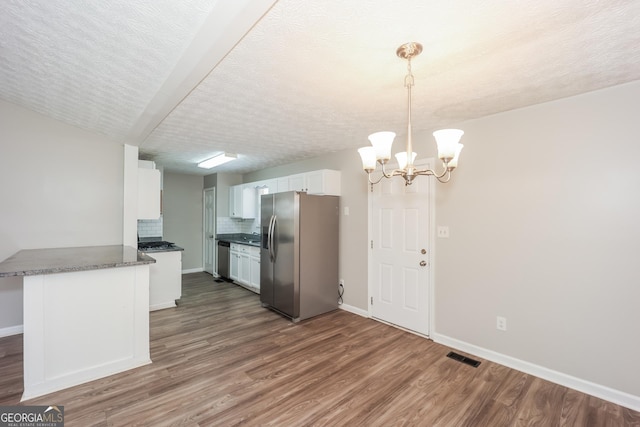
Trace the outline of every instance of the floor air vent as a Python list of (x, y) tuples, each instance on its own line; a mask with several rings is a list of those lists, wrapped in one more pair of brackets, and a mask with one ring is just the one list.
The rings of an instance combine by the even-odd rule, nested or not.
[(479, 366), (481, 362), (478, 361), (464, 356), (460, 354), (453, 352), (448, 352), (447, 357), (474, 367), (478, 367)]

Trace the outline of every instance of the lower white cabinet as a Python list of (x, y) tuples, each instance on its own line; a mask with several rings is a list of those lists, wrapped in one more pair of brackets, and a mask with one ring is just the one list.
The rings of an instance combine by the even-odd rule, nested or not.
[(259, 249), (257, 256), (252, 255), (250, 258), (250, 268), (251, 276), (250, 281), (250, 285), (258, 294), (260, 291), (260, 260)]
[(250, 257), (248, 253), (243, 251), (240, 254), (239, 270), (238, 281), (246, 284), (250, 283), (250, 278), (251, 280), (250, 273), (251, 273), (250, 268)]
[(240, 262), (240, 258), (239, 249), (240, 245), (232, 243), (230, 246), (230, 259), (229, 278), (237, 282), (239, 278)]
[(155, 259), (156, 263), (150, 264), (149, 273), (149, 310), (153, 311), (176, 306), (176, 300), (181, 299), (182, 287), (182, 251), (168, 251), (166, 252), (147, 252), (146, 254)]
[(230, 246), (230, 278), (239, 284), (259, 294), (260, 284), (260, 248), (254, 246), (232, 243)]

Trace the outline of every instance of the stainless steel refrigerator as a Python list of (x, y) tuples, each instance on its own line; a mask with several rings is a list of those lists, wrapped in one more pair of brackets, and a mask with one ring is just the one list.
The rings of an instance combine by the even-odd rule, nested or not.
[(338, 261), (339, 197), (314, 195), (294, 191), (290, 192), (261, 195), (261, 231), (260, 297), (262, 305), (289, 317), (295, 322), (337, 309), (338, 305)]

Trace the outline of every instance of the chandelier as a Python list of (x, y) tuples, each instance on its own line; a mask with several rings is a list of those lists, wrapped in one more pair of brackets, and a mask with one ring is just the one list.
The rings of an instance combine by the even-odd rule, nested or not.
[[(414, 78), (411, 71), (411, 60), (422, 52), (423, 48), (421, 44), (412, 42), (401, 45), (396, 52), (397, 56), (407, 60), (407, 65), (408, 72), (404, 79), (404, 84), (407, 89), (408, 118), (406, 151), (395, 154), (399, 168), (389, 172), (384, 168), (391, 156), (391, 147), (396, 134), (392, 132), (384, 131), (371, 134), (368, 138), (372, 145), (358, 150), (362, 160), (364, 170), (368, 175), (368, 179), (372, 187), (384, 178), (390, 178), (394, 176), (401, 176), (405, 181), (405, 185), (411, 185), (415, 177), (419, 175), (428, 175), (433, 176), (440, 182), (445, 183), (450, 180), (451, 173), (457, 166), (460, 153), (463, 147), (459, 142), (464, 131), (456, 129), (444, 129), (433, 132), (437, 144), (438, 156), (443, 163), (443, 171), (438, 173), (430, 169), (416, 169), (414, 162), (416, 155), (413, 151), (412, 140), (411, 109), (411, 91), (414, 84)], [(382, 175), (376, 180), (372, 180), (372, 173), (377, 169), (377, 163), (382, 164)]]

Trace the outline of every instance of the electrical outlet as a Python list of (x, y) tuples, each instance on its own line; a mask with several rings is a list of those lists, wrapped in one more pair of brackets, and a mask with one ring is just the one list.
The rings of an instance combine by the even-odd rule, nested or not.
[(437, 236), (440, 238), (449, 238), (449, 227), (447, 226), (438, 226), (437, 229)]
[(498, 330), (505, 331), (507, 330), (507, 320), (505, 317), (497, 316), (497, 320), (496, 327)]

